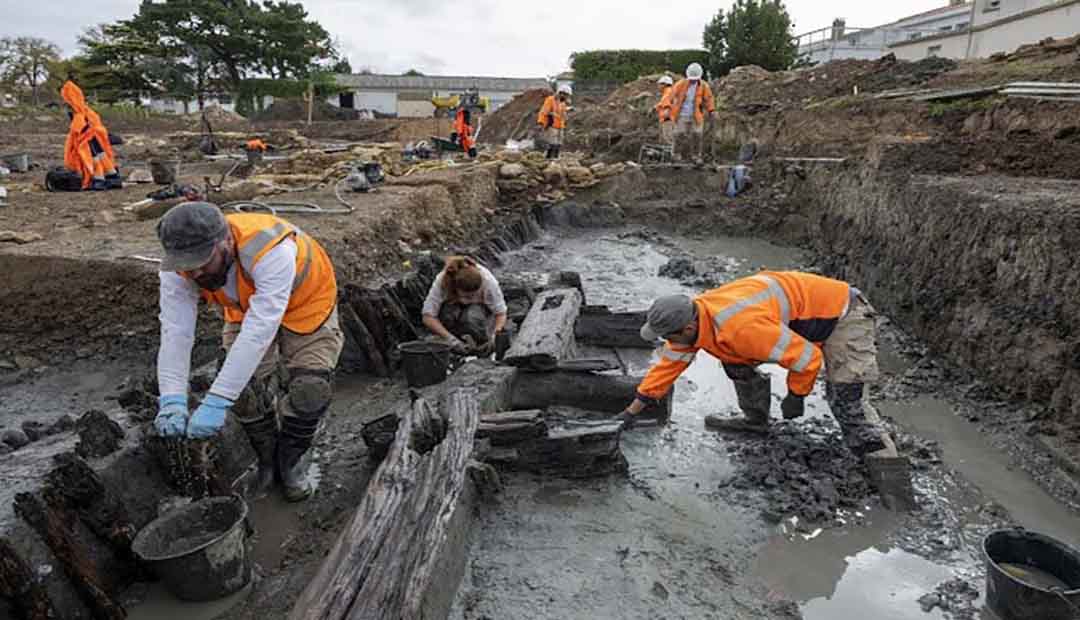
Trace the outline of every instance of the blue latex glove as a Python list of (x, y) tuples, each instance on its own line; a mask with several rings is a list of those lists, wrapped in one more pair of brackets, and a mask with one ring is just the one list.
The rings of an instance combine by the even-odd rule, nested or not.
[(193, 414), (187, 428), (187, 437), (195, 439), (204, 439), (216, 435), (224, 425), (227, 411), (234, 402), (213, 394), (208, 394)]
[(185, 395), (172, 394), (159, 396), (159, 410), (154, 422), (156, 428), (159, 434), (164, 437), (175, 437), (183, 435), (188, 424), (188, 414), (187, 399)]

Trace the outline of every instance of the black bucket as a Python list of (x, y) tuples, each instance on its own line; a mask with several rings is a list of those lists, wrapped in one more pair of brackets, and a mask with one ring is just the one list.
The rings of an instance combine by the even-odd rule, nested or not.
[(251, 558), (246, 545), (246, 529), (247, 504), (238, 496), (208, 498), (185, 505), (169, 512), (153, 521), (139, 532), (132, 544), (133, 551), (142, 559), (147, 562), (166, 588), (179, 599), (187, 601), (209, 601), (223, 598), (242, 589), (251, 579)]
[(1075, 549), (1047, 536), (1017, 528), (992, 532), (984, 539), (983, 546), (987, 569), (987, 584), (986, 605), (1003, 620), (1080, 620), (1080, 554)]
[(414, 388), (418, 388), (440, 383), (446, 379), (450, 361), (450, 346), (445, 343), (430, 341), (418, 340), (399, 344), (398, 349), (402, 355), (403, 366), (408, 385)]

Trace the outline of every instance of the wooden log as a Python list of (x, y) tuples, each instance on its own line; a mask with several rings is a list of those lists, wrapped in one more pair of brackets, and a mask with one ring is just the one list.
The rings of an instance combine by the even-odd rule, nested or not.
[[(472, 491), (467, 473), (480, 416), (474, 390), (453, 390), (448, 394), (438, 415), (424, 399), (417, 399), (408, 413), (403, 415), (392, 447), (374, 476), (361, 503), (316, 574), (297, 600), (288, 617), (292, 620), (367, 619), (372, 618), (405, 619), (428, 617), (423, 610), (430, 590), (445, 586), (430, 581), (448, 543), (449, 529), (458, 507)], [(440, 423), (432, 421), (436, 414), (444, 422), (445, 437), (423, 455), (413, 447), (438, 437), (417, 438)]]
[(581, 294), (574, 288), (561, 288), (545, 291), (538, 295), (536, 300), (522, 324), (504, 358), (506, 362), (514, 366), (527, 367), (539, 370), (550, 370), (555, 369), (559, 361), (573, 358), (575, 349), (574, 324), (579, 314), (581, 303)]
[(629, 312), (613, 313), (601, 306), (588, 306), (583, 310), (575, 325), (575, 337), (578, 343), (607, 347), (653, 349), (655, 345), (640, 338), (640, 330), (646, 319), (646, 312)]
[(622, 424), (611, 422), (593, 422), (577, 421), (549, 431), (548, 436), (531, 439), (516, 445), (512, 448), (493, 448), (484, 456), (488, 461), (500, 466), (543, 474), (573, 477), (593, 477), (626, 471), (627, 463), (619, 444)]
[(49, 598), (45, 588), (36, 577), (30, 566), (22, 559), (17, 551), (7, 539), (0, 539), (0, 598), (8, 601), (17, 617), (27, 620), (47, 620), (58, 617)]
[(348, 303), (339, 304), (339, 312), (342, 326), (345, 330), (354, 340), (364, 355), (372, 373), (380, 377), (389, 377), (390, 371), (384, 357), (383, 352), (378, 346), (370, 332)]
[(482, 415), (476, 437), (488, 439), (492, 446), (503, 446), (512, 445), (530, 439), (547, 435), (547, 426), (541, 410), (535, 409), (531, 410), (501, 412)]
[(581, 276), (578, 272), (570, 271), (558, 271), (548, 274), (546, 289), (565, 288), (573, 288), (579, 291), (581, 295), (583, 305), (586, 304), (586, 298)]
[[(519, 372), (515, 377), (511, 393), (511, 405), (514, 409), (547, 408), (553, 406), (565, 406), (615, 414), (619, 413), (635, 398), (641, 378), (589, 373), (555, 371), (546, 373), (529, 373)], [(640, 414), (643, 419), (652, 419), (665, 424), (670, 417), (673, 389), (657, 405), (649, 406)]]
[(614, 370), (618, 370), (622, 368), (616, 359), (598, 358), (581, 358), (577, 359), (559, 361), (555, 370), (570, 372), (598, 372)]

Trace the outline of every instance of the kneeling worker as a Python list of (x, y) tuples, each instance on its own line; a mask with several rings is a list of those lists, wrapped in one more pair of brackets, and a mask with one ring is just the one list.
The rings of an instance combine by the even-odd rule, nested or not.
[(493, 351), (495, 338), (507, 328), (507, 306), (499, 283), (491, 272), (471, 258), (463, 256), (451, 256), (446, 259), (444, 269), (435, 279), (425, 300), (422, 310), (422, 322), (433, 334), (446, 340), (458, 350), (488, 354)]
[(761, 363), (776, 363), (788, 370), (788, 393), (780, 405), (784, 419), (798, 418), (804, 414), (804, 399), (811, 391), (824, 361), (827, 372), (827, 398), (847, 444), (856, 456), (896, 456), (894, 443), (879, 425), (867, 420), (863, 407), (864, 384), (877, 378), (874, 310), (859, 290), (842, 281), (800, 272), (763, 272), (704, 293), (694, 299), (680, 295), (659, 298), (652, 306), (640, 334), (648, 341), (667, 340), (659, 362), (650, 369), (638, 389), (638, 396), (621, 415), (626, 426), (633, 426), (634, 418), (646, 405), (663, 397), (701, 349), (720, 360), (728, 377), (734, 382), (742, 417), (706, 416), (706, 425), (719, 430), (767, 431), (771, 400), (769, 376), (755, 369)]
[[(161, 220), (156, 231), (166, 253), (159, 272), (161, 340), (158, 357), (159, 413), (154, 423), (161, 435), (205, 439), (218, 434), (230, 409), (245, 429), (259, 458), (259, 491), (267, 490), (278, 474), (288, 501), (301, 501), (314, 491), (308, 479), (311, 443), (332, 400), (332, 376), (345, 340), (338, 323), (336, 281), (333, 266), (323, 247), (289, 222), (272, 215), (247, 213), (224, 215), (216, 205), (191, 201), (172, 208)], [(189, 418), (188, 395), (190, 356), (196, 330), (197, 308), (199, 298), (221, 307), (225, 320), (222, 335), (225, 358), (206, 396)], [(283, 391), (279, 389), (279, 360), (287, 374)]]

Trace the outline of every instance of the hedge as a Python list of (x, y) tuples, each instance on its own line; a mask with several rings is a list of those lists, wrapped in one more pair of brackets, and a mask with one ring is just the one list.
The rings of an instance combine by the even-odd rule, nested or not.
[(689, 50), (603, 50), (578, 52), (571, 55), (571, 66), (574, 72), (575, 80), (616, 80), (622, 82), (632, 81), (644, 75), (655, 74), (667, 71), (681, 76), (689, 64), (697, 62), (705, 66), (708, 60), (708, 52), (704, 50), (687, 49)]

